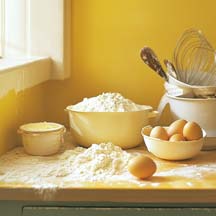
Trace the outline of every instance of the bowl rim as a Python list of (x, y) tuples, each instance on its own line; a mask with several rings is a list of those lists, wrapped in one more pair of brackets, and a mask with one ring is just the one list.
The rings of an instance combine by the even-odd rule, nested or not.
[[(53, 122), (48, 122), (44, 121), (46, 122), (34, 122), (28, 123), (21, 125), (17, 131), (18, 133), (23, 134), (23, 133), (28, 134), (41, 134), (55, 132), (61, 132), (59, 131), (65, 132), (65, 126), (61, 124)], [(51, 128), (42, 130), (29, 130), (25, 128), (27, 126), (33, 124), (38, 124), (40, 123), (46, 123), (51, 124), (56, 126), (55, 128)]]
[[(216, 89), (216, 85), (207, 86), (201, 85), (194, 85), (186, 83), (185, 83), (182, 81), (181, 81), (174, 77), (168, 72), (167, 74), (169, 78), (173, 80), (175, 82), (181, 85), (183, 86), (181, 87), (192, 88), (198, 88), (196, 89), (205, 88), (212, 88)], [(171, 84), (173, 85), (172, 82)]]
[[(203, 135), (202, 138), (198, 139), (199, 140), (185, 141), (187, 140), (183, 141), (176, 141), (162, 140), (157, 138), (151, 137), (145, 134), (144, 133), (144, 128), (149, 127), (149, 125), (145, 126), (141, 129), (141, 135), (146, 138), (157, 141), (162, 141), (164, 143), (181, 143), (185, 142), (190, 143), (195, 143), (202, 140), (206, 138), (206, 134), (207, 135), (205, 130), (202, 128), (201, 127)], [(166, 129), (167, 128), (169, 127), (167, 126), (160, 126)]]
[(141, 110), (133, 111), (117, 112), (103, 112), (99, 111), (101, 112), (91, 111), (82, 111), (74, 110), (69, 107), (72, 107), (76, 105), (70, 105), (66, 107), (65, 110), (67, 112), (82, 113), (122, 113), (120, 114), (125, 113), (133, 113), (146, 112), (153, 111), (153, 107), (146, 105), (142, 105), (145, 106), (146, 106), (146, 108)]
[(198, 101), (196, 102), (203, 101), (216, 101), (216, 97), (214, 98), (190, 98), (175, 96), (171, 95), (167, 93), (164, 94), (169, 98), (182, 101)]

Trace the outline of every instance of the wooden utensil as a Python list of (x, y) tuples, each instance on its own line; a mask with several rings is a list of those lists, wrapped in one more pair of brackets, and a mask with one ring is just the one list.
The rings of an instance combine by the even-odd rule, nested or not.
[(164, 60), (164, 64), (165, 64), (169, 74), (175, 78), (178, 79), (175, 67), (172, 62), (166, 59)]
[(158, 74), (166, 81), (168, 82), (168, 78), (161, 65), (156, 55), (152, 49), (148, 47), (145, 47), (141, 50), (140, 55), (141, 57), (145, 64), (146, 64)]

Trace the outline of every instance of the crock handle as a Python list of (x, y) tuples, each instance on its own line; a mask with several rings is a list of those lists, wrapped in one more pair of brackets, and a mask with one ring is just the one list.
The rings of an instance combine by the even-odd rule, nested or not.
[(23, 134), (23, 131), (19, 129), (17, 131), (18, 134)]
[(158, 113), (158, 115), (156, 121), (158, 122), (161, 117), (163, 111), (166, 106), (169, 102), (168, 98), (166, 94), (164, 94), (161, 99), (159, 103), (159, 105), (157, 109)]
[(159, 113), (158, 111), (152, 111), (148, 113), (148, 118), (157, 118), (157, 117)]

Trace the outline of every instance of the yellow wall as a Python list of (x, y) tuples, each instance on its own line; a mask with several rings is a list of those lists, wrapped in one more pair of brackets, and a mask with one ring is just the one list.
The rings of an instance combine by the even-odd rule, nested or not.
[(120, 0), (72, 0), (72, 9), (71, 18), (72, 22), (71, 53), (70, 60), (72, 65), (71, 78), (64, 81), (50, 81), (46, 83), (24, 91), (17, 94), (12, 90), (6, 95), (0, 99), (0, 154), (15, 144), (17, 137), (16, 131), (19, 125), (26, 122), (48, 120), (67, 124), (67, 114), (63, 111), (66, 106), (80, 101), (84, 97), (88, 97), (109, 91), (121, 92), (124, 96), (132, 99), (138, 103), (149, 104), (156, 108), (164, 91), (163, 86), (163, 80), (147, 67), (142, 62), (139, 56), (140, 49), (145, 45), (152, 47), (156, 52), (162, 61), (165, 58), (171, 58), (176, 41), (185, 28), (196, 27), (202, 29), (211, 42), (216, 46), (216, 32), (214, 29), (216, 17), (215, 9), (216, 7), (216, 1), (212, 0)]
[(17, 130), (20, 125), (28, 122), (43, 121), (45, 117), (44, 108), (44, 89), (42, 84), (37, 86), (18, 93), (17, 94), (14, 90), (10, 90), (5, 96), (0, 99), (0, 114), (1, 118), (0, 119), (0, 155), (16, 145), (20, 143), (20, 138), (17, 133)]
[(47, 97), (47, 117), (49, 120), (66, 123), (67, 115), (62, 111), (67, 105), (75, 103), (85, 97), (96, 95), (102, 92), (112, 91), (121, 92), (124, 96), (132, 99), (138, 103), (149, 104), (156, 108), (164, 91), (163, 86), (163, 80), (159, 77), (145, 65), (141, 61), (139, 55), (140, 49), (145, 45), (152, 47), (158, 55), (161, 61), (165, 58), (171, 58), (175, 45), (177, 39), (186, 28), (193, 27), (202, 29), (211, 42), (215, 45), (216, 41), (216, 32), (214, 28), (215, 24), (216, 16), (215, 10), (216, 6), (216, 1), (212, 0), (138, 0), (72, 0), (72, 37), (70, 38), (72, 46), (71, 65), (72, 63), (71, 79), (64, 81), (50, 81), (47, 85), (48, 92)]

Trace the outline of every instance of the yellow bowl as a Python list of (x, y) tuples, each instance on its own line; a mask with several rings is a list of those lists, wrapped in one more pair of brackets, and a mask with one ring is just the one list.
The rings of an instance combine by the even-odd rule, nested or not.
[(157, 111), (153, 111), (149, 108), (141, 111), (127, 112), (82, 112), (73, 110), (73, 106), (69, 106), (65, 109), (68, 111), (70, 124), (71, 132), (77, 143), (85, 147), (89, 147), (94, 143), (111, 142), (114, 144), (119, 146), (124, 149), (135, 147), (142, 142), (142, 137), (140, 133), (141, 129), (145, 126), (149, 124), (151, 119), (156, 117), (158, 113)]
[(206, 137), (206, 133), (203, 129), (203, 138), (199, 139), (200, 140), (186, 141), (176, 141), (174, 142), (162, 140), (155, 138), (149, 136), (148, 133), (147, 127), (144, 127), (141, 132), (142, 135), (144, 139), (144, 141), (147, 147), (148, 151), (159, 158), (169, 160), (182, 160), (189, 159), (194, 157), (199, 153), (203, 146), (205, 135)]

